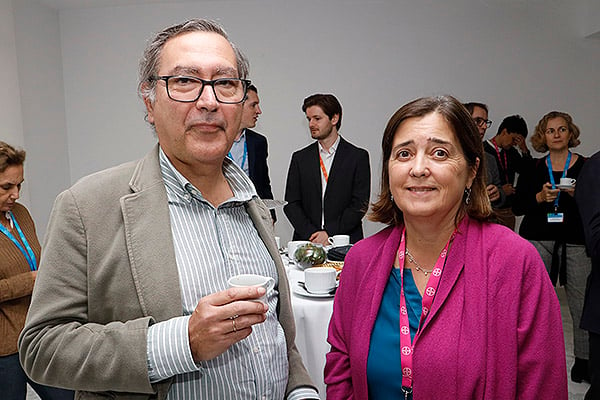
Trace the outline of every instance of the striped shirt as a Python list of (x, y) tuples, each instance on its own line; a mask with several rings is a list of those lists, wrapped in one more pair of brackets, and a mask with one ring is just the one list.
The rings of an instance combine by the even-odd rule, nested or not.
[[(276, 267), (243, 204), (256, 195), (254, 187), (243, 171), (227, 158), (224, 162), (223, 169), (234, 196), (217, 207), (212, 206), (192, 184), (175, 169), (161, 149), (160, 154), (160, 164), (166, 188), (182, 297), (182, 316), (154, 324), (148, 330), (148, 364), (150, 381), (155, 382), (174, 376), (174, 382), (166, 398), (176, 400), (203, 399), (284, 399), (288, 376), (287, 348), (283, 330), (276, 316), (278, 293), (275, 289), (267, 293), (269, 309), (265, 323), (253, 325), (253, 333), (245, 339), (233, 345), (224, 353), (211, 360), (195, 363), (189, 347), (188, 332), (188, 321), (200, 298), (215, 292), (225, 290), (228, 278), (241, 273), (253, 273), (272, 277), (278, 282)], [(295, 391), (288, 399), (298, 398)], [(308, 393), (316, 393), (310, 388)], [(308, 389), (301, 388), (302, 393)]]

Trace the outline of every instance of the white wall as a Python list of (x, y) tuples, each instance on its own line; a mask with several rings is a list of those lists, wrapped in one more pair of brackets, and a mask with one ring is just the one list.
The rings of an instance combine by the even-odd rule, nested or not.
[[(0, 0), (0, 75), (2, 78), (2, 90), (0, 90), (0, 140), (16, 147), (24, 147), (24, 140), (20, 102), (19, 81), (14, 27), (13, 10), (11, 0)], [(28, 205), (29, 193), (28, 170), (26, 167), (25, 172), (25, 178), (26, 182), (23, 186), (21, 193), (21, 202)]]
[[(301, 107), (303, 98), (316, 92), (332, 92), (341, 100), (344, 111), (341, 133), (350, 141), (369, 150), (371, 155), (374, 197), (378, 191), (380, 168), (380, 139), (387, 120), (398, 107), (411, 99), (426, 95), (450, 93), (465, 101), (488, 102), (494, 124), (488, 134), (493, 133), (504, 116), (519, 112), (527, 121), (531, 131), (541, 116), (555, 108), (571, 113), (582, 131), (582, 144), (577, 150), (586, 156), (600, 148), (596, 117), (600, 103), (600, 40), (594, 35), (586, 39), (581, 26), (580, 1), (461, 0), (431, 1), (364, 0), (360, 1), (222, 0), (164, 4), (131, 5), (116, 7), (67, 9), (59, 12), (60, 41), (64, 79), (64, 97), (66, 137), (57, 139), (67, 152), (69, 181), (73, 181), (90, 172), (142, 156), (156, 140), (143, 120), (143, 107), (136, 95), (137, 64), (148, 37), (165, 26), (192, 17), (206, 17), (219, 20), (251, 60), (251, 77), (259, 89), (263, 114), (256, 129), (269, 137), (271, 176), (275, 198), (283, 198), (287, 169), (291, 152), (311, 142)], [(282, 212), (278, 212), (279, 220), (276, 227), (284, 242), (291, 236), (291, 228)], [(34, 171), (41, 181), (49, 171), (41, 163)], [(56, 192), (50, 190), (44, 201), (50, 205)], [(379, 227), (369, 223), (366, 232), (372, 233)], [(62, 116), (57, 114), (54, 123), (57, 127)]]
[(24, 135), (24, 144), (27, 154), (25, 169), (27, 175), (26, 180), (30, 195), (29, 209), (35, 221), (39, 238), (43, 238), (48, 218), (56, 195), (71, 184), (68, 155), (68, 145), (66, 132), (61, 50), (59, 28), (59, 14), (57, 10), (39, 5), (38, 0), (14, 0), (14, 14), (19, 75), (20, 94)]

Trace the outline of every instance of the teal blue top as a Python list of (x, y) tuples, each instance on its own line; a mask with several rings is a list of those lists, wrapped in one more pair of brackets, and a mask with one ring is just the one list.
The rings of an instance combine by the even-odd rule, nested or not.
[[(402, 379), (400, 355), (400, 322), (399, 318), (401, 278), (399, 269), (393, 268), (384, 291), (379, 311), (372, 332), (367, 363), (367, 376), (369, 392), (369, 399), (405, 399), (401, 388), (402, 384)], [(405, 293), (405, 298), (408, 311), (411, 339), (413, 340), (418, 328), (421, 316), (422, 298), (417, 288), (412, 275), (412, 271), (404, 269)]]

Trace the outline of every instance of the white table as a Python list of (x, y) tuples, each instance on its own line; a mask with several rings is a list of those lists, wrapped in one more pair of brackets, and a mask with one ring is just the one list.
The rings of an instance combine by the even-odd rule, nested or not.
[[(329, 323), (333, 309), (333, 297), (327, 298), (315, 298), (305, 297), (294, 293), (293, 290), (298, 281), (304, 281), (304, 272), (291, 263), (286, 269), (290, 285), (293, 309), (296, 328), (296, 344), (306, 367), (313, 381), (319, 390), (320, 399), (326, 399), (324, 379), (324, 368), (327, 354), (331, 346), (327, 343), (327, 336)], [(285, 265), (289, 260), (284, 256), (282, 256)]]

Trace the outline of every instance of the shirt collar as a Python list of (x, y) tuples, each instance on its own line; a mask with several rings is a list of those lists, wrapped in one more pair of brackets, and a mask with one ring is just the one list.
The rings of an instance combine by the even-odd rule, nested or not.
[[(209, 202), (204, 199), (201, 192), (190, 183), (172, 164), (160, 146), (159, 146), (159, 160), (161, 172), (167, 192), (167, 196), (169, 203), (189, 203), (194, 199), (210, 204)], [(250, 200), (257, 195), (255, 187), (243, 170), (232, 161), (226, 157), (223, 162), (223, 173), (233, 192), (233, 197), (223, 203), (244, 203)]]
[(240, 139), (234, 140), (235, 143), (239, 143), (245, 141), (245, 139), (246, 129), (244, 128), (239, 138)]
[(319, 150), (320, 153), (324, 155), (334, 155), (340, 142), (341, 137), (342, 136), (338, 134), (338, 136), (336, 140), (333, 144), (329, 149), (329, 151), (325, 150), (323, 146), (322, 146), (320, 142), (318, 142)]

